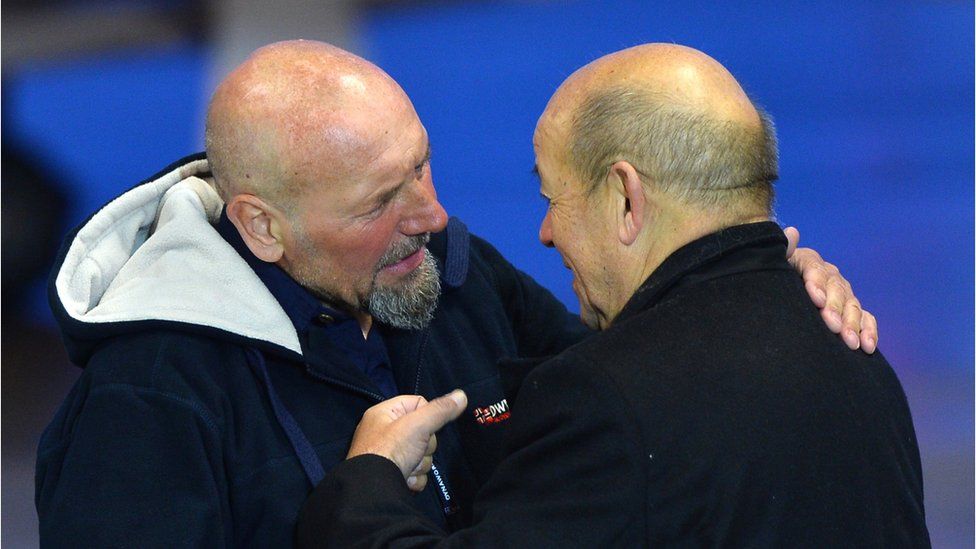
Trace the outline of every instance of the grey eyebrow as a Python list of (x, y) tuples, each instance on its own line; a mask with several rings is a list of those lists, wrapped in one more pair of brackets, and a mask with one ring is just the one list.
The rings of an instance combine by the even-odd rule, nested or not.
[(374, 203), (374, 204), (378, 206), (386, 203), (393, 199), (396, 195), (400, 192), (404, 185), (405, 184), (401, 183), (394, 188), (388, 191), (379, 197)]
[(432, 151), (430, 142), (428, 142), (428, 143), (425, 155), (421, 162), (416, 166), (420, 166), (428, 162), (431, 158), (431, 151)]

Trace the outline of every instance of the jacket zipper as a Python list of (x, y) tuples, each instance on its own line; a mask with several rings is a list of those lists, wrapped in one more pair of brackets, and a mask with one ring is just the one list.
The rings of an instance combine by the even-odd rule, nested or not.
[[(434, 478), (435, 491), (441, 504), (442, 511), (448, 524), (456, 528), (453, 517), (460, 509), (451, 492), (446, 477), (437, 466), (439, 460), (434, 459), (432, 465), (431, 472)], [(315, 378), (347, 389), (358, 394), (368, 397), (378, 403), (386, 400), (379, 394), (328, 376), (320, 375), (307, 366), (306, 371)], [(424, 352), (429, 338), (429, 327), (423, 332), (417, 360), (417, 374), (415, 379), (414, 394), (420, 394), (419, 390)]]
[(429, 327), (424, 330), (419, 350), (416, 368), (417, 371), (415, 381), (414, 394), (419, 394), (419, 389), (424, 352), (429, 338)]
[[(446, 476), (440, 470), (438, 466), (439, 460), (433, 458), (431, 468), (431, 475), (433, 476), (436, 490), (446, 521), (452, 530), (457, 529), (456, 519), (454, 518), (460, 509), (451, 492)], [(430, 330), (429, 327), (424, 330), (419, 350), (416, 368), (417, 372), (415, 380), (414, 394), (420, 394), (419, 388), (421, 377), (424, 354), (429, 337)]]

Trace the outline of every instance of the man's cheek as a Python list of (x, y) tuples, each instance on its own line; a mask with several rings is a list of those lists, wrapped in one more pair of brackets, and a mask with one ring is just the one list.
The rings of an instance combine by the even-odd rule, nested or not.
[(386, 251), (385, 247), (381, 244), (369, 243), (364, 242), (360, 246), (351, 248), (345, 252), (347, 260), (351, 262), (355, 271), (362, 273), (374, 273), (379, 270), (379, 265), (382, 258)]

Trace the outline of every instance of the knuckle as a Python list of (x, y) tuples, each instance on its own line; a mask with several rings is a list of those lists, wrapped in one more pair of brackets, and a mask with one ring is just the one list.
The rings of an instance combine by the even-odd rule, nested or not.
[(870, 313), (864, 310), (862, 318), (862, 325), (865, 329), (875, 333), (875, 337), (877, 330), (877, 321), (875, 317)]
[(797, 248), (795, 253), (798, 254), (806, 261), (813, 263), (821, 264), (823, 262), (822, 258), (819, 253), (815, 250), (811, 248), (804, 247), (802, 248)]
[(813, 262), (810, 255), (805, 248), (797, 248), (789, 259), (802, 269), (809, 267)]
[(844, 300), (848, 300), (852, 294), (850, 287), (845, 280), (836, 277), (832, 277), (827, 281), (827, 285), (837, 294), (837, 299)]
[(844, 293), (835, 285), (828, 283), (825, 288), (825, 291), (827, 295), (827, 303), (833, 308), (840, 310), (845, 302)]
[(818, 265), (805, 265), (801, 264), (799, 270), (800, 273), (805, 282), (818, 285), (822, 285), (825, 277), (825, 275)]
[(383, 408), (381, 408), (379, 404), (366, 410), (363, 415), (363, 419), (370, 419), (374, 417), (383, 413)]

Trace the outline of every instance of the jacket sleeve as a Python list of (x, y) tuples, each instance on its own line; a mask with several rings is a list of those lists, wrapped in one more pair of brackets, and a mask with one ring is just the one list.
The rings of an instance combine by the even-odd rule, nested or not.
[(537, 368), (527, 379), (517, 402), (507, 454), (474, 503), (474, 525), (449, 535), (430, 523), (410, 506), (411, 495), (394, 463), (378, 456), (361, 456), (340, 464), (316, 487), (299, 516), (296, 540), (299, 547), (550, 547), (637, 546), (643, 544), (646, 497), (643, 462), (632, 421), (611, 382), (600, 374), (585, 375), (585, 368), (551, 362)]
[(223, 502), (227, 500), (216, 426), (205, 410), (188, 399), (151, 388), (118, 383), (91, 386), (83, 397), (77, 396), (65, 404), (44, 436), (38, 458), (37, 495), (41, 547), (148, 547), (223, 546), (227, 544), (225, 511)]

